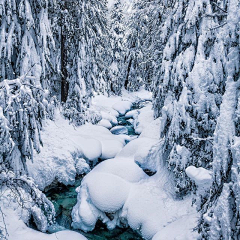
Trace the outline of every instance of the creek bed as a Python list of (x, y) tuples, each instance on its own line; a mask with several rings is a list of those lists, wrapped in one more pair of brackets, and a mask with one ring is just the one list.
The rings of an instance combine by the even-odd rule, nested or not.
[[(72, 221), (71, 214), (73, 208), (77, 202), (77, 193), (75, 190), (81, 183), (81, 181), (84, 176), (78, 176), (73, 186), (66, 186), (62, 184), (58, 183), (54, 187), (50, 189), (45, 192), (46, 196), (51, 200), (54, 205), (56, 213), (56, 226), (51, 230), (54, 232), (65, 229), (68, 229), (80, 232), (82, 234), (88, 239), (93, 240), (105, 240), (109, 239), (118, 240), (139, 240), (143, 238), (137, 233), (130, 228), (121, 228), (117, 227), (112, 230), (108, 230), (104, 224), (99, 221), (96, 225), (95, 229), (92, 231), (87, 233), (80, 231), (72, 229), (71, 225)], [(128, 135), (132, 136), (137, 135), (134, 129), (133, 122), (124, 116), (120, 116), (117, 118), (118, 122), (117, 126), (125, 126), (128, 130)], [(130, 110), (140, 109), (140, 108), (144, 107), (147, 102), (145, 101), (140, 101), (140, 102), (133, 104), (133, 106)]]

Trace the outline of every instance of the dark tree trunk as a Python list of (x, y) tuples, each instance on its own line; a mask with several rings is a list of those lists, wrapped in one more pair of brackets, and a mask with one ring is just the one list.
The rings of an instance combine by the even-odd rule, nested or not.
[(61, 74), (62, 72), (61, 81), (61, 100), (62, 102), (66, 102), (67, 101), (69, 86), (69, 84), (67, 80), (67, 49), (65, 47), (66, 37), (64, 29), (63, 31), (64, 26), (62, 24), (61, 29)]
[(128, 85), (129, 79), (129, 74), (131, 69), (132, 59), (133, 58), (131, 58), (128, 65), (127, 74), (126, 79), (124, 85), (124, 86), (126, 90)]

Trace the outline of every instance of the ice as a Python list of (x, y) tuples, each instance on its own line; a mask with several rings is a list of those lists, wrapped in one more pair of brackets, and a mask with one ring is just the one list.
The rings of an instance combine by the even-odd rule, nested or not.
[(116, 126), (110, 129), (111, 133), (116, 135), (123, 134), (127, 134), (128, 133), (128, 129), (126, 127), (122, 126)]
[(128, 101), (120, 101), (118, 102), (113, 105), (112, 106), (113, 109), (117, 111), (122, 115), (123, 115), (131, 108), (132, 104), (132, 102)]
[(186, 168), (186, 173), (190, 179), (191, 178), (198, 186), (205, 187), (209, 187), (212, 183), (212, 176), (210, 171), (201, 167), (197, 168), (194, 166), (190, 166)]
[(109, 120), (105, 119), (103, 119), (97, 124), (100, 126), (102, 126), (109, 129), (112, 128), (112, 125)]

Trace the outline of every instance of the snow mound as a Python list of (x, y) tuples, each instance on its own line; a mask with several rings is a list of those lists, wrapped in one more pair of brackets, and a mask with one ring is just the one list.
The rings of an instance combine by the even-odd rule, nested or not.
[(117, 111), (122, 115), (123, 115), (131, 108), (132, 104), (132, 102), (128, 101), (120, 101), (112, 105), (112, 108)]
[(102, 145), (100, 141), (96, 139), (84, 139), (86, 140), (81, 142), (81, 146), (82, 152), (85, 158), (91, 161), (93, 161), (97, 159), (101, 156), (102, 152)]
[(119, 138), (119, 141), (105, 140), (102, 141), (102, 152), (101, 159), (109, 159), (115, 157), (122, 149), (124, 145), (124, 144)]
[[(114, 113), (114, 110), (110, 112), (106, 112), (102, 111), (101, 112), (102, 119), (106, 119), (106, 120), (110, 121), (111, 124), (116, 125), (118, 123), (115, 114), (116, 116), (116, 113)], [(118, 115), (118, 112), (117, 114)]]
[(122, 208), (128, 196), (130, 189), (131, 185), (123, 179), (117, 176), (112, 174), (102, 173), (95, 172), (94, 174), (89, 174), (85, 181), (86, 181), (87, 188), (92, 202), (98, 209), (104, 212), (112, 213), (117, 211)]
[(124, 126), (116, 126), (110, 129), (110, 131), (111, 133), (116, 135), (123, 134), (128, 134), (128, 129)]
[(137, 182), (148, 177), (138, 165), (129, 159), (122, 159), (116, 158), (118, 159), (110, 159), (100, 163), (91, 171), (91, 174), (96, 172), (100, 172), (113, 174), (122, 178), (130, 182)]
[[(87, 164), (90, 161), (95, 163), (100, 157), (104, 159), (108, 158), (112, 158), (119, 153), (125, 144), (123, 138), (113, 134), (107, 128), (100, 126), (95, 126), (91, 124), (84, 125), (76, 128), (63, 118), (60, 113), (56, 113), (55, 121), (46, 120), (42, 133), (43, 146), (40, 153), (34, 152), (34, 162), (27, 161), (27, 165), (29, 174), (34, 180), (38, 187), (42, 190), (56, 180), (66, 185), (73, 184), (77, 173), (86, 172), (88, 168)], [(82, 158), (85, 159), (85, 163), (78, 160)]]
[(150, 159), (148, 156), (153, 146), (158, 143), (157, 139), (146, 138), (142, 137), (133, 140), (126, 145), (116, 156), (116, 158), (131, 158), (133, 162), (134, 161), (138, 163), (142, 167), (146, 169), (155, 170), (156, 170), (157, 166), (156, 165), (156, 159)]
[(138, 114), (138, 111), (140, 110), (132, 110), (128, 112), (125, 114), (125, 117), (130, 118), (136, 118)]
[(108, 129), (112, 128), (112, 125), (109, 120), (106, 119), (102, 119), (98, 124), (100, 126), (102, 126)]
[(212, 178), (211, 171), (208, 170), (201, 167), (197, 168), (194, 166), (188, 166), (185, 171), (189, 178), (191, 178), (198, 186), (203, 187), (208, 187), (210, 186), (212, 182)]

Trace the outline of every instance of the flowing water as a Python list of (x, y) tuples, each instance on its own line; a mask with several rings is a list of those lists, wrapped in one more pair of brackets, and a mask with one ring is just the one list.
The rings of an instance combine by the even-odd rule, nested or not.
[[(78, 176), (73, 186), (66, 186), (62, 184), (57, 184), (53, 187), (45, 192), (46, 196), (51, 200), (54, 205), (56, 213), (56, 221), (57, 225), (56, 225), (49, 230), (50, 233), (65, 229), (69, 229), (73, 230), (71, 227), (72, 218), (71, 220), (71, 212), (73, 207), (77, 202), (77, 194), (75, 190), (81, 183), (83, 176)], [(108, 230), (104, 224), (98, 221), (95, 228), (92, 232), (86, 233), (80, 231), (87, 239), (94, 240), (105, 240), (109, 239), (118, 240), (138, 240), (142, 239), (141, 236), (130, 228), (116, 228), (113, 230)], [(128, 135), (137, 135), (134, 130), (133, 121), (128, 118), (124, 116), (119, 116), (117, 120), (118, 120), (118, 126), (125, 126), (128, 130)], [(139, 102), (134, 104), (131, 110), (138, 109), (142, 108), (148, 102)]]

